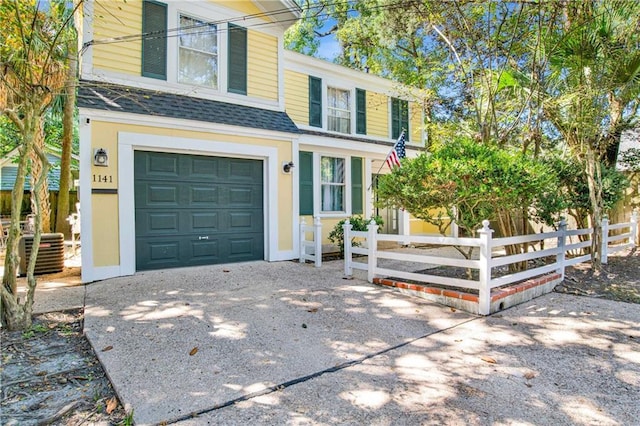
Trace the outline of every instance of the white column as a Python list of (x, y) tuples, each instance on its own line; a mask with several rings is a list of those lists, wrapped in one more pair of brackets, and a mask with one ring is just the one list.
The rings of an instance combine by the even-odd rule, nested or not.
[(490, 285), (491, 283), (491, 245), (493, 230), (489, 228), (490, 223), (487, 219), (482, 222), (483, 228), (478, 231), (480, 242), (480, 255), (479, 260), (480, 264), (479, 269), (479, 314), (484, 315), (490, 315), (491, 291)]

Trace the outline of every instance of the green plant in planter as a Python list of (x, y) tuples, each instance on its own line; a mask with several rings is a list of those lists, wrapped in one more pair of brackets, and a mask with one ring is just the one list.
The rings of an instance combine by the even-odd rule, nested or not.
[[(352, 231), (367, 231), (367, 227), (371, 220), (374, 220), (378, 227), (378, 233), (384, 222), (380, 216), (373, 216), (370, 220), (358, 215), (347, 218), (352, 226)], [(346, 222), (347, 219), (343, 219), (337, 223), (331, 232), (328, 237), (331, 242), (337, 244), (340, 249), (340, 255), (344, 257), (344, 231), (343, 226)], [(358, 246), (361, 244), (353, 239), (352, 240), (352, 246)]]

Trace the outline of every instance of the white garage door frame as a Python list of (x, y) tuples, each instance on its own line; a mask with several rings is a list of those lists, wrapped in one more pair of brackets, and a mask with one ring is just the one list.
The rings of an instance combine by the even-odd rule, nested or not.
[(135, 218), (134, 177), (134, 151), (139, 150), (143, 151), (166, 152), (195, 155), (202, 155), (263, 160), (264, 166), (263, 200), (265, 243), (264, 251), (265, 260), (272, 261), (290, 259), (291, 253), (278, 252), (278, 213), (277, 209), (278, 191), (278, 148), (264, 146), (216, 141), (123, 132), (118, 132), (118, 183), (120, 271), (120, 275), (131, 275), (136, 272), (135, 259)]

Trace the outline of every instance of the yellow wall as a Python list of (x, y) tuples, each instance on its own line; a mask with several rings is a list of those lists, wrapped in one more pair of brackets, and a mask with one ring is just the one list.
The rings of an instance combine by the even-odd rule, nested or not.
[(373, 92), (367, 92), (366, 96), (367, 100), (366, 120), (367, 128), (367, 135), (372, 136), (379, 136), (385, 138), (389, 137), (388, 97), (385, 95)]
[(255, 5), (253, 1), (245, 0), (210, 0), (211, 3), (217, 4), (236, 11), (240, 12), (245, 15), (255, 15), (264, 14), (264, 12)]
[(417, 144), (422, 144), (422, 139), (423, 121), (423, 117), (421, 108), (419, 104), (414, 102), (409, 102), (409, 114), (410, 126), (411, 130), (410, 141)]
[[(142, 10), (142, 2), (136, 1), (113, 0), (107, 1), (94, 2), (94, 9), (93, 36), (94, 40), (101, 40), (129, 35), (141, 34)], [(93, 68), (120, 72), (135, 75), (141, 75), (141, 39), (135, 39), (131, 41), (103, 44), (96, 44), (92, 47), (93, 51)]]
[[(410, 235), (431, 234), (438, 234), (439, 236), (439, 231), (438, 227), (432, 224), (423, 221), (418, 219), (414, 219), (410, 221)], [(450, 236), (450, 231), (446, 234)]]
[(254, 31), (248, 30), (248, 79), (247, 83), (248, 87), (248, 96), (256, 97), (276, 101), (278, 100), (278, 38)]
[[(410, 218), (410, 227), (409, 231), (411, 235), (430, 234), (440, 234), (438, 226), (432, 224), (427, 222), (420, 219), (414, 218), (412, 215)], [(444, 209), (440, 210), (434, 209), (429, 211), (432, 217), (443, 217), (444, 220), (447, 223), (451, 221), (445, 218), (449, 217)], [(452, 230), (449, 227), (447, 230), (447, 235), (451, 235)]]
[[(126, 132), (187, 138), (212, 141), (212, 148), (215, 149), (215, 142), (223, 142), (273, 147), (277, 148), (278, 154), (278, 164), (292, 159), (292, 148), (291, 143), (287, 141), (253, 138), (245, 136), (227, 135), (151, 127), (111, 123), (92, 120), (92, 149), (100, 147), (108, 149), (110, 167), (92, 167), (92, 173), (100, 173), (104, 175), (112, 175), (113, 184), (103, 183), (92, 183), (92, 188), (117, 188), (117, 161), (118, 155), (117, 148), (118, 132)], [(110, 266), (119, 264), (118, 213), (118, 194), (92, 194), (94, 266)], [(277, 237), (279, 250), (293, 250), (292, 216), (293, 208), (293, 201), (291, 195), (293, 188), (293, 176), (278, 173), (278, 200), (269, 200), (278, 203), (278, 218), (271, 218), (278, 221), (279, 234)]]
[(309, 124), (309, 101), (308, 97), (309, 93), (308, 82), (308, 75), (288, 70), (285, 70), (284, 76), (285, 82), (285, 108), (287, 113), (296, 124), (307, 125)]
[(92, 194), (92, 211), (93, 255), (95, 267), (110, 266), (119, 264), (119, 235), (118, 228), (119, 224), (118, 215), (118, 198), (117, 194)]

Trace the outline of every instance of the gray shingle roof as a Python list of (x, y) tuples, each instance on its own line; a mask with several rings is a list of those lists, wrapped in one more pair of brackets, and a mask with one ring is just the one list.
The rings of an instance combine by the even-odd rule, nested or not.
[(291, 119), (285, 112), (275, 111), (252, 107), (157, 91), (93, 81), (81, 81), (78, 93), (78, 107), (183, 119), (291, 133), (299, 133), (298, 129)]

